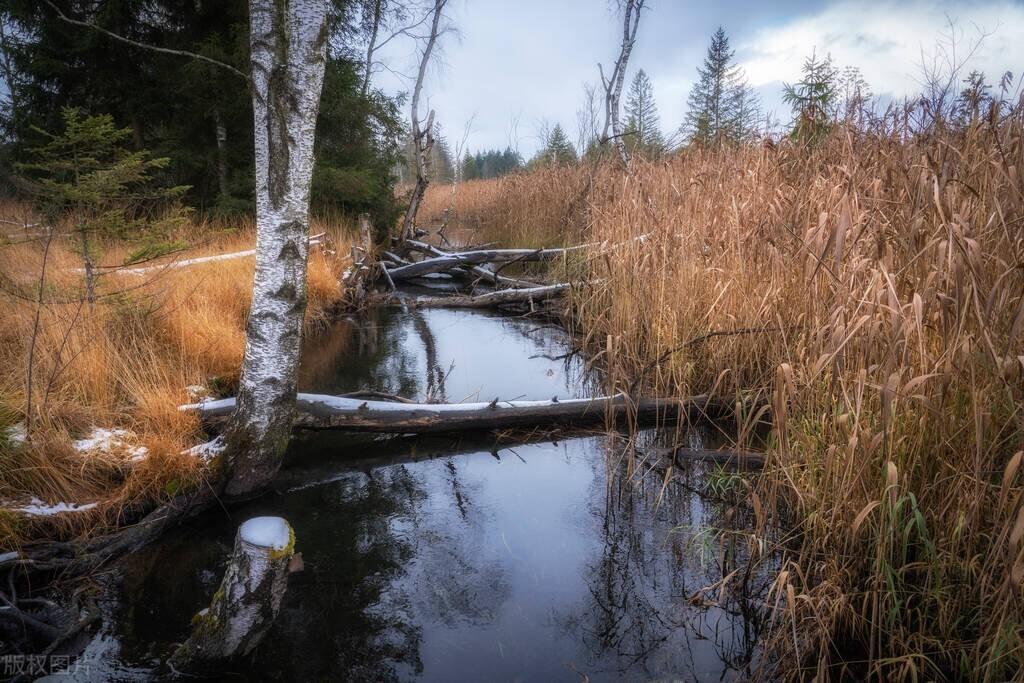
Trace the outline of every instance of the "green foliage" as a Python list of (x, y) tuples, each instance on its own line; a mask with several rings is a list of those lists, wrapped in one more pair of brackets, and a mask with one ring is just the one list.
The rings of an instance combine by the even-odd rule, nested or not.
[(504, 151), (493, 149), (471, 155), (467, 152), (461, 163), (460, 172), (460, 179), (465, 180), (497, 178), (523, 168), (522, 159), (519, 154), (507, 147)]
[(575, 148), (569, 140), (560, 124), (556, 124), (547, 137), (544, 148), (540, 150), (530, 164), (536, 166), (570, 164), (577, 162), (577, 154)]
[(625, 109), (627, 117), (626, 126), (626, 143), (633, 153), (638, 153), (651, 158), (659, 156), (664, 150), (665, 142), (660, 129), (659, 117), (653, 94), (653, 88), (646, 73), (642, 69), (637, 72), (631, 84)]
[(831, 128), (839, 95), (839, 71), (834, 65), (830, 56), (819, 60), (813, 52), (805, 61), (802, 68), (803, 79), (794, 84), (784, 84), (783, 100), (792, 107), (794, 116), (792, 135), (795, 139), (811, 142), (815, 142), (823, 138)]
[(692, 88), (688, 100), (688, 109), (682, 131), (693, 144), (716, 144), (724, 142), (742, 142), (755, 135), (759, 109), (759, 103), (756, 95), (746, 81), (742, 71), (734, 62), (734, 54), (723, 28), (719, 27), (714, 34), (702, 66), (698, 68), (698, 80)]
[(84, 116), (75, 108), (66, 108), (63, 112), (64, 129), (59, 133), (51, 133), (38, 128), (34, 131), (47, 142), (30, 150), (31, 162), (18, 164), (18, 169), (23, 173), (41, 211), (56, 225), (63, 219), (71, 221), (84, 266), (86, 297), (90, 304), (96, 301), (96, 275), (93, 262), (98, 241), (95, 237), (141, 240), (145, 243), (144, 253), (162, 248), (163, 238), (185, 218), (179, 200), (188, 188), (184, 186), (162, 187), (153, 179), (152, 172), (167, 167), (168, 158), (152, 158), (147, 150), (130, 151), (124, 145), (131, 134), (130, 129), (116, 127), (110, 115)]
[[(48, 5), (30, 0), (10, 0), (0, 14), (19, 38), (7, 51), (15, 77), (19, 115), (0, 110), (0, 128), (10, 133), (10, 163), (28, 161), (30, 150), (47, 142), (37, 131), (61, 129), (63, 107), (79, 107), (85, 115), (108, 113), (116, 125), (130, 130), (124, 145), (134, 150), (150, 149), (154, 157), (169, 159), (163, 166), (149, 170), (164, 185), (191, 186), (183, 200), (199, 209), (223, 216), (253, 212), (253, 141), (251, 95), (245, 79), (215, 64), (126, 45), (96, 31), (62, 22)], [(328, 57), (317, 136), (317, 164), (321, 179), (336, 177), (335, 171), (366, 182), (342, 184), (357, 194), (338, 194), (338, 183), (320, 182), (312, 192), (314, 211), (370, 212), (379, 223), (397, 216), (391, 172), (398, 155), (398, 139), (402, 129), (398, 108), (402, 101), (370, 88), (363, 94), (362, 68), (353, 49), (368, 29), (356, 20), (363, 8), (360, 2), (332, 0)], [(248, 73), (249, 67), (248, 3), (243, 0), (183, 3), (170, 0), (60, 0), (58, 4), (67, 16), (89, 22), (140, 43), (199, 53)]]

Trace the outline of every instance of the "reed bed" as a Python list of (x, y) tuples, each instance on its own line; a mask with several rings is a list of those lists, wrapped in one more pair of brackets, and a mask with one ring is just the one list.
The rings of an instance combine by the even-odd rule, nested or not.
[[(36, 328), (36, 302), (45, 244), (14, 233), (0, 248), (0, 272), (3, 284), (0, 348), (0, 499), (8, 509), (37, 498), (45, 503), (97, 503), (88, 511), (36, 517), (0, 510), (0, 547), (8, 548), (38, 536), (70, 536), (114, 525), (129, 505), (158, 501), (201, 482), (206, 473), (200, 458), (184, 452), (202, 439), (196, 416), (178, 411), (177, 406), (205, 395), (231, 392), (237, 381), (243, 353), (254, 260), (252, 256), (199, 263), (180, 268), (162, 267), (175, 260), (243, 251), (254, 248), (254, 226), (244, 221), (228, 230), (208, 224), (186, 226), (176, 238), (196, 246), (186, 252), (141, 265), (155, 268), (139, 274), (114, 271), (100, 277), (99, 299), (93, 306), (84, 301), (81, 264), (74, 245), (64, 234), (54, 239), (48, 252), (44, 299)], [(307, 331), (314, 331), (326, 320), (328, 309), (341, 299), (339, 277), (343, 264), (334, 253), (348, 254), (346, 227), (313, 223), (313, 232), (329, 231), (334, 250), (310, 249)], [(94, 428), (120, 429), (112, 443), (84, 451), (80, 440), (91, 438)], [(102, 264), (116, 266), (131, 247), (120, 242), (101, 245)], [(32, 412), (26, 389), (32, 336)], [(27, 426), (31, 437), (26, 443), (15, 435)], [(23, 210), (9, 206), (5, 215)]]
[[(1021, 470), (1024, 431), (1024, 116), (1020, 109), (961, 128), (914, 135), (839, 127), (814, 147), (791, 143), (684, 151), (655, 163), (636, 158), (628, 173), (614, 166), (561, 168), (460, 188), (456, 207), (513, 234), (527, 224), (511, 208), (517, 201), (545, 218), (550, 240), (577, 239), (605, 244), (581, 269), (590, 285), (576, 291), (571, 302), (573, 322), (608, 371), (609, 389), (680, 396), (711, 391), (751, 405), (737, 429), (740, 441), (757, 415), (770, 415), (769, 463), (752, 494), (760, 525), (749, 535), (755, 556), (781, 558), (769, 600), (773, 627), (764, 658), (765, 671), (792, 679), (1019, 680), (1024, 662), (1024, 474)], [(784, 530), (782, 547), (765, 547), (769, 527)], [(587, 188), (582, 212), (573, 208), (580, 188)]]

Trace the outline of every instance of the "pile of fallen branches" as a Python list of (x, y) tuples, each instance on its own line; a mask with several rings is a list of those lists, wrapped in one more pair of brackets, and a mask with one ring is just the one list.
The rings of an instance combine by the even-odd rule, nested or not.
[[(418, 307), (450, 307), (483, 308), (526, 307), (532, 310), (534, 306), (560, 297), (572, 288), (572, 282), (552, 283), (503, 275), (502, 271), (515, 264), (556, 261), (592, 245), (585, 245), (563, 248), (493, 248), (489, 245), (459, 250), (446, 250), (416, 239), (406, 239), (391, 250), (385, 250), (378, 257), (369, 246), (361, 250), (352, 267), (342, 278), (348, 283), (359, 282), (359, 291), (352, 303), (358, 307), (370, 301), (383, 304), (396, 303), (412, 304)], [(411, 299), (395, 295), (401, 285), (437, 286), (440, 282), (456, 284), (461, 289), (471, 293), (452, 296), (421, 296)], [(366, 290), (373, 286), (386, 291), (371, 298)]]

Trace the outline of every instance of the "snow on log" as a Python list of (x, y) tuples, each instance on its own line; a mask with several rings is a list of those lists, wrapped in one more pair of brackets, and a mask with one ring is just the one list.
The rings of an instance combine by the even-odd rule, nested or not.
[(396, 299), (402, 303), (407, 303), (419, 308), (490, 308), (510, 304), (521, 303), (532, 304), (556, 298), (571, 289), (572, 283), (558, 283), (556, 284), (517, 289), (504, 289), (477, 295), (431, 296), (422, 296), (411, 299)]
[[(295, 426), (314, 429), (341, 429), (353, 431), (388, 433), (436, 433), (471, 430), (483, 430), (556, 424), (595, 424), (634, 416), (637, 421), (648, 422), (654, 421), (671, 422), (686, 417), (694, 419), (722, 417), (733, 413), (732, 403), (719, 401), (702, 395), (683, 399), (640, 399), (634, 402), (622, 395), (577, 399), (529, 401), (503, 401), (451, 404), (402, 403), (355, 399), (336, 396), (301, 393), (297, 395)], [(226, 419), (234, 410), (235, 398), (219, 400), (181, 406), (179, 410), (198, 410), (205, 422), (214, 423)]]
[(430, 273), (441, 272), (464, 266), (478, 266), (484, 263), (506, 263), (512, 261), (543, 261), (555, 259), (570, 252), (586, 248), (587, 244), (573, 247), (545, 249), (493, 249), (446, 253), (392, 269), (389, 272), (393, 280), (402, 280), (421, 276)]
[(248, 655), (266, 634), (277, 615), (287, 586), (288, 565), (294, 550), (294, 533), (287, 521), (279, 517), (256, 517), (244, 522), (238, 529), (231, 559), (219, 588), (212, 598), (210, 606), (197, 614), (193, 619), (191, 636), (172, 655), (169, 664), (176, 672), (206, 671), (231, 658)]

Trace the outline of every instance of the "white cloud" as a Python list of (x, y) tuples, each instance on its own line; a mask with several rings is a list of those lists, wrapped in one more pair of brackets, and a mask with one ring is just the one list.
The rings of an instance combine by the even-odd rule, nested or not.
[(958, 54), (965, 54), (971, 44), (978, 40), (980, 31), (989, 33), (971, 59), (968, 67), (982, 70), (995, 82), (1005, 70), (1018, 70), (1024, 63), (1024, 6), (1006, 3), (940, 5), (918, 2), (869, 5), (846, 2), (826, 8), (817, 14), (798, 17), (782, 25), (763, 27), (737, 45), (737, 56), (754, 86), (799, 79), (800, 65), (813, 48), (820, 55), (830, 53), (838, 66), (858, 66), (876, 94), (888, 94), (898, 97), (919, 92), (921, 56), (934, 54), (937, 43), (949, 36), (948, 20), (954, 19), (959, 40)]

